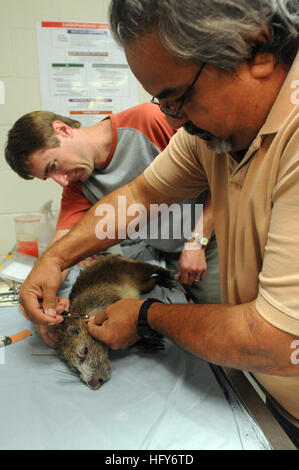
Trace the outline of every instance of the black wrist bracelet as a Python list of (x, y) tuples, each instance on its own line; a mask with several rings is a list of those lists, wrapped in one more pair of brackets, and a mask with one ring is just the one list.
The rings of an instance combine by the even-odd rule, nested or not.
[(162, 335), (156, 331), (152, 329), (148, 323), (147, 317), (148, 311), (151, 305), (156, 302), (163, 303), (163, 302), (158, 299), (153, 298), (149, 298), (143, 302), (139, 311), (137, 325), (137, 332), (140, 337), (145, 338), (149, 340), (155, 340), (162, 337)]

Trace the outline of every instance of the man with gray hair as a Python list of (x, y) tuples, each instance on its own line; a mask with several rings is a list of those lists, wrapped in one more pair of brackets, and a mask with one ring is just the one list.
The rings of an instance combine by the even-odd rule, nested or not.
[[(173, 126), (182, 127), (167, 147), (139, 177), (101, 201), (116, 208), (119, 195), (126, 196), (128, 204), (143, 204), (148, 211), (151, 203), (172, 202), (195, 196), (204, 190), (210, 190), (215, 230), (218, 244), (223, 305), (170, 305), (127, 299), (110, 306), (89, 323), (89, 332), (114, 349), (128, 347), (144, 335), (154, 335), (157, 330), (197, 356), (217, 364), (252, 372), (266, 392), (271, 407), (295, 444), (299, 447), (299, 233), (297, 222), (299, 202), (299, 144), (298, 77), (299, 7), (298, 0), (228, 0), (112, 0), (110, 8), (110, 20), (114, 37), (123, 46), (132, 71)], [(118, 240), (97, 240), (95, 233), (97, 220), (95, 206), (70, 233), (46, 252), (23, 285), (21, 297), (32, 321), (45, 324), (55, 317), (55, 296), (61, 270), (90, 253), (111, 245)], [(129, 215), (121, 228), (125, 228), (131, 220)], [(37, 301), (43, 297), (43, 308)]]

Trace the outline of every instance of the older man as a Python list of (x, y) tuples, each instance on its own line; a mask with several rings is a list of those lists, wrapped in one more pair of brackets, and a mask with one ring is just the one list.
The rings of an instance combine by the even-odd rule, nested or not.
[[(169, 122), (184, 124), (166, 149), (140, 177), (101, 201), (117, 207), (118, 196), (125, 195), (128, 203), (141, 203), (149, 210), (151, 203), (170, 202), (194, 196), (209, 188), (219, 252), (223, 305), (163, 305), (157, 303), (141, 305), (141, 301), (129, 299), (110, 306), (90, 323), (90, 332), (113, 348), (126, 348), (144, 334), (162, 333), (196, 355), (215, 363), (253, 372), (289, 425), (291, 438), (299, 447), (299, 372), (298, 355), (299, 333), (299, 231), (297, 225), (299, 198), (299, 164), (298, 101), (294, 92), (298, 78), (298, 32), (299, 18), (298, 1), (264, 0), (249, 2), (242, 0), (221, 1), (177, 0), (111, 1), (110, 20), (115, 36), (124, 47), (131, 70), (167, 116)], [(95, 235), (97, 209), (93, 208), (69, 234), (49, 250), (31, 274), (22, 289), (22, 299), (32, 319), (45, 323), (53, 320), (48, 313), (55, 314), (55, 295), (61, 270), (90, 253), (113, 243), (109, 238), (100, 242)], [(120, 229), (124, 229), (130, 221), (129, 215), (125, 221), (119, 219)], [(43, 310), (37, 303), (43, 296)], [(144, 325), (146, 317), (148, 322), (147, 332)]]

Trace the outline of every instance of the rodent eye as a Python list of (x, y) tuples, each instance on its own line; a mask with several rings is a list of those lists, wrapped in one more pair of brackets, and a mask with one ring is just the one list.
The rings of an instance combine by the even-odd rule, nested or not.
[(79, 355), (78, 353), (78, 358), (81, 364), (82, 363), (85, 361), (86, 357), (88, 354), (89, 350), (87, 346), (81, 349)]

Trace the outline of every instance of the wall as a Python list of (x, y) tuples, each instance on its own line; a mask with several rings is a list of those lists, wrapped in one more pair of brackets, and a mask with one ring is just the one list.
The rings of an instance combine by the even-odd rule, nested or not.
[[(17, 119), (24, 114), (41, 108), (39, 81), (39, 70), (36, 33), (36, 21), (43, 20), (69, 21), (74, 20), (106, 23), (110, 0), (0, 0), (0, 42), (1, 46), (0, 65), (0, 79), (5, 85), (5, 103), (0, 105), (0, 259), (12, 248), (15, 242), (15, 236), (13, 219), (15, 215), (34, 212), (38, 211), (41, 205), (48, 200), (53, 199), (53, 208), (57, 215), (60, 203), (61, 188), (51, 180), (43, 181), (37, 180), (27, 181), (22, 179), (11, 170), (5, 162), (4, 151), (7, 133), (10, 128)], [(139, 85), (139, 96), (140, 102), (148, 101), (149, 97)]]

